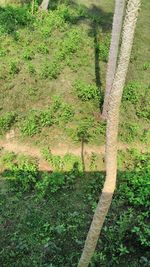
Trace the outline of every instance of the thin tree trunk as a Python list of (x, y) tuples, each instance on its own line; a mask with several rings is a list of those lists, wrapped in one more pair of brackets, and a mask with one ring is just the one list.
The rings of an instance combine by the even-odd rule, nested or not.
[(87, 267), (89, 264), (94, 253), (99, 236), (109, 208), (111, 204), (112, 198), (115, 188), (116, 184), (117, 162), (117, 139), (118, 133), (119, 113), (119, 109), (124, 85), (129, 63), (131, 52), (133, 40), (139, 7), (141, 0), (128, 0), (127, 10), (124, 23), (122, 41), (120, 55), (115, 77), (109, 100), (109, 105), (107, 125), (106, 140), (106, 178), (102, 192), (102, 194), (99, 200), (89, 231), (87, 236), (82, 254), (79, 262), (77, 267)]
[(113, 82), (116, 70), (117, 62), (117, 58), (118, 54), (120, 37), (121, 33), (123, 19), (125, 4), (126, 0), (116, 0), (115, 5), (115, 9), (113, 21), (112, 33), (110, 49), (109, 54), (109, 58), (107, 67), (106, 80), (106, 84), (104, 101), (102, 114), (102, 118), (105, 119), (107, 118), (108, 107), (109, 97)]
[(49, 2), (49, 0), (43, 0), (39, 8), (41, 10), (45, 10), (45, 12), (48, 8)]

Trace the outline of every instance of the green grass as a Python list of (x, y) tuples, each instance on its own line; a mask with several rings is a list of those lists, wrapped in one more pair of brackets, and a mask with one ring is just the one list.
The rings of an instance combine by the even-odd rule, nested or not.
[[(47, 14), (41, 14), (35, 12), (33, 17), (28, 8), (10, 6), (1, 8), (0, 16), (1, 42), (0, 49), (1, 65), (0, 70), (1, 84), (0, 115), (5, 117), (8, 112), (16, 112), (18, 115), (17, 124), (10, 126), (16, 129), (18, 138), (23, 138), (20, 130), (25, 118), (28, 118), (28, 110), (45, 110), (54, 95), (62, 97), (66, 103), (71, 105), (74, 112), (74, 116), (72, 120), (65, 129), (52, 124), (48, 132), (44, 123), (40, 129), (36, 126), (34, 141), (29, 133), (28, 141), (37, 143), (42, 146), (46, 145), (48, 139), (53, 145), (57, 144), (60, 137), (68, 143), (73, 142), (82, 121), (89, 117), (94, 121), (91, 130), (90, 136), (88, 142), (94, 144), (102, 144), (104, 141), (104, 134), (97, 138), (99, 131), (98, 116), (102, 103), (105, 85), (105, 78), (112, 19), (113, 5), (110, 1), (102, 1), (98, 4), (97, 8), (90, 6), (88, 1), (76, 1), (74, 5), (60, 4), (56, 2), (57, 8), (52, 1), (53, 9)], [(149, 112), (150, 95), (149, 86), (149, 64), (148, 60), (149, 52), (149, 37), (148, 33), (149, 25), (148, 14), (149, 2), (145, 0), (142, 4), (142, 8), (140, 13), (135, 36), (132, 54), (124, 93), (120, 119), (120, 138), (123, 142), (127, 142), (126, 133), (132, 129), (127, 124), (136, 124), (140, 125), (131, 141), (139, 141), (149, 142), (149, 135), (145, 136), (145, 131), (149, 133), (149, 121), (150, 117)], [(8, 19), (10, 12), (12, 17), (11, 23)], [(98, 61), (100, 72), (99, 74), (96, 64)], [(72, 131), (77, 131), (73, 135)], [(73, 87), (76, 83), (76, 89)], [(47, 138), (44, 137), (46, 132)]]
[[(96, 145), (104, 144), (106, 125), (101, 119), (99, 115), (103, 100), (105, 85), (105, 79), (113, 13), (114, 1), (102, 0), (96, 5), (91, 5), (89, 0), (63, 1), (54, 1), (50, 2), (50, 9), (48, 13), (38, 13), (36, 5), (33, 17), (31, 13), (31, 8), (28, 4), (23, 7), (17, 4), (0, 8), (0, 114), (0, 136), (4, 136), (9, 130), (14, 129), (18, 139), (26, 142), (33, 143), (42, 148), (42, 155), (52, 168), (54, 172), (43, 172), (38, 169), (38, 160), (9, 153), (0, 150), (0, 183), (1, 189), (0, 200), (1, 222), (0, 235), (0, 261), (2, 266), (13, 267), (33, 266), (46, 267), (76, 267), (80, 256), (88, 229), (103, 185), (105, 174), (101, 171), (104, 167), (103, 157), (94, 153), (83, 162), (82, 158), (69, 154), (62, 156), (54, 156), (48, 148), (60, 144), (81, 144), (88, 143)], [(101, 238), (99, 242), (90, 267), (106, 266), (111, 267), (145, 267), (150, 266), (148, 250), (150, 244), (148, 239), (149, 233), (148, 217), (149, 205), (149, 179), (150, 173), (149, 164), (150, 158), (149, 154), (142, 154), (135, 150), (118, 151), (118, 182), (112, 205), (103, 228)], [(128, 73), (124, 90), (120, 115), (119, 140), (124, 143), (141, 142), (150, 144), (150, 133), (149, 122), (150, 118), (149, 55), (149, 30), (150, 26), (149, 17), (150, 4), (149, 0), (143, 0), (136, 31)]]
[[(98, 198), (104, 182), (104, 173), (96, 171), (97, 155), (92, 155), (90, 163), (91, 167), (91, 171), (83, 173), (78, 164), (80, 159), (66, 155), (62, 160), (71, 166), (64, 166), (64, 169), (58, 169), (51, 173), (39, 172), (36, 160), (22, 156), (18, 156), (12, 153), (5, 153), (1, 150), (0, 168), (3, 168), (0, 178), (1, 188), (0, 198), (1, 202), (0, 208), (1, 212), (0, 222), (1, 220), (0, 239), (1, 249), (0, 258), (2, 266), (53, 266), (66, 266), (64, 267), (76, 266), (81, 253), (87, 231), (89, 227)], [(125, 153), (119, 152), (119, 165), (117, 189), (113, 199), (112, 205), (103, 228), (99, 242), (90, 267), (103, 266), (123, 266), (128, 267), (137, 266), (149, 266), (150, 259), (148, 254), (149, 240), (148, 238), (149, 234), (148, 214), (150, 202), (149, 201), (149, 166), (150, 154), (140, 154), (137, 150), (132, 150)], [(51, 154), (47, 154), (47, 158), (54, 163), (60, 163), (60, 160)]]

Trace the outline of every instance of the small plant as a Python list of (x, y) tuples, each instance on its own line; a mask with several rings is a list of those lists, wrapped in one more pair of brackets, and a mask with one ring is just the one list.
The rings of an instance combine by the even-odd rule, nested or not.
[(40, 132), (41, 130), (39, 120), (40, 122), (39, 115), (33, 112), (34, 113), (29, 114), (27, 118), (25, 119), (20, 128), (21, 132), (24, 136), (32, 136)]
[(24, 156), (19, 156), (13, 163), (12, 158), (8, 159), (10, 160), (10, 163), (7, 162), (7, 169), (3, 174), (3, 176), (7, 179), (9, 179), (13, 187), (13, 190), (26, 191), (33, 189), (38, 179), (38, 171), (36, 162)]
[(108, 61), (109, 49), (110, 44), (110, 40), (108, 37), (106, 38), (99, 44), (97, 48), (99, 52), (99, 56), (100, 60), (106, 62)]
[(36, 187), (39, 192), (39, 196), (40, 195), (43, 197), (49, 195), (51, 193), (56, 193), (65, 183), (65, 177), (62, 173), (56, 172), (55, 173), (47, 174), (43, 174), (40, 181), (36, 184)]
[(23, 58), (26, 60), (32, 60), (34, 56), (34, 51), (30, 49), (26, 49), (23, 54)]
[(75, 84), (74, 82), (74, 87), (77, 95), (82, 101), (86, 101), (96, 99), (100, 99), (100, 96), (99, 91), (97, 87), (98, 86), (92, 85), (87, 84), (80, 80), (76, 80)]
[(19, 62), (15, 61), (11, 61), (9, 64), (9, 73), (14, 75), (19, 73), (20, 71), (20, 69)]
[(37, 51), (42, 54), (48, 54), (49, 52), (48, 46), (45, 45), (47, 44), (41, 44), (37, 46)]
[(52, 79), (56, 79), (60, 73), (61, 67), (60, 63), (58, 63), (55, 61), (51, 62), (53, 63), (48, 63), (44, 64), (43, 69), (42, 67), (41, 78), (45, 79), (49, 78), (50, 80)]
[(138, 82), (135, 81), (131, 82), (125, 86), (123, 93), (123, 100), (126, 104), (127, 101), (132, 103), (133, 104), (137, 104), (135, 103), (139, 102), (140, 98), (140, 91), (139, 91), (141, 88), (141, 84)]
[(66, 123), (72, 119), (74, 115), (74, 111), (71, 105), (70, 105), (66, 103), (62, 103), (62, 104), (59, 110), (58, 115), (58, 121), (61, 122)]
[(55, 170), (57, 171), (62, 170), (64, 165), (63, 158), (61, 158), (61, 157), (57, 155), (53, 155), (49, 149), (44, 149), (42, 152), (45, 159), (51, 164), (54, 169)]
[(40, 114), (40, 123), (42, 127), (46, 126), (50, 126), (53, 125), (54, 121), (54, 117), (53, 113), (50, 109), (48, 110), (42, 111)]
[(121, 131), (120, 138), (122, 141), (131, 142), (135, 140), (138, 135), (140, 135), (140, 129), (138, 124), (134, 123), (124, 123), (122, 126)]
[(35, 75), (36, 71), (34, 65), (30, 63), (28, 66), (28, 70), (31, 75)]
[(145, 64), (144, 62), (143, 69), (143, 70), (147, 70), (150, 69), (150, 62), (146, 62)]
[(4, 114), (0, 117), (0, 134), (2, 134), (10, 129), (14, 122), (15, 122), (16, 118), (16, 113), (14, 112), (8, 112)]

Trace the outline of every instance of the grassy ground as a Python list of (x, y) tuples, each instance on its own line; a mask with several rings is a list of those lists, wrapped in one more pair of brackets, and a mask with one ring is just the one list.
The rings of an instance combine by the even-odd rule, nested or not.
[[(113, 2), (107, 1), (101, 1), (99, 5), (95, 3), (89, 4), (89, 1), (72, 1), (68, 6), (58, 4), (58, 10), (55, 9), (48, 14), (43, 15), (35, 13), (34, 17), (24, 8), (9, 7), (1, 8), (0, 13), (1, 37), (0, 54), (1, 58), (0, 79), (0, 91), (1, 95), (0, 104), (0, 112), (2, 117), (0, 121), (0, 132), (2, 136), (11, 128), (15, 129), (15, 135), (17, 139), (34, 143), (42, 147), (48, 144), (55, 146), (58, 142), (63, 143), (79, 142), (79, 134), (83, 131), (88, 143), (99, 144), (104, 143), (105, 124), (100, 120), (99, 112), (102, 105), (105, 83), (105, 76), (110, 39), (110, 35), (113, 12)], [(148, 33), (149, 27), (148, 13), (149, 7), (149, 1), (144, 0), (142, 6), (136, 32), (134, 43), (123, 100), (120, 119), (120, 139), (124, 142), (140, 141), (145, 142), (149, 142), (149, 103), (150, 99), (149, 86), (149, 37)], [(54, 119), (52, 118), (55, 112), (51, 107), (56, 97), (60, 97), (60, 104), (56, 106), (58, 111)], [(56, 8), (57, 2), (54, 3)]]
[[(22, 156), (18, 156), (14, 154), (1, 152), (1, 158), (0, 162), (1, 174), (1, 192), (0, 197), (1, 203), (0, 208), (1, 212), (0, 223), (1, 221), (0, 235), (1, 251), (0, 256), (1, 266), (8, 266), (20, 267), (24, 266), (55, 267), (64, 267), (77, 266), (88, 228), (90, 224), (93, 214), (104, 180), (104, 173), (98, 171), (95, 160), (91, 159), (91, 166), (89, 172), (83, 172), (80, 163), (80, 159), (67, 160), (67, 165), (63, 169), (57, 158), (53, 156), (54, 169), (53, 173), (42, 172), (38, 170), (37, 165), (35, 160)], [(148, 251), (149, 245), (149, 226), (148, 222), (149, 214), (149, 166), (150, 154), (140, 154), (137, 150), (132, 150), (124, 153), (120, 151), (118, 161), (119, 167), (117, 188), (112, 205), (103, 228), (101, 238), (92, 261), (91, 267), (106, 266), (122, 266), (129, 267), (149, 266), (150, 261)]]
[[(102, 104), (105, 85), (105, 75), (107, 62), (114, 3), (108, 0), (94, 1), (90, 4), (88, 0), (69, 1), (69, 5), (60, 5), (60, 1), (52, 1), (51, 10), (48, 14), (38, 14), (35, 7), (34, 17), (29, 11), (31, 6), (19, 7), (14, 6), (0, 8), (0, 55), (1, 59), (0, 74), (0, 135), (2, 139), (12, 129), (15, 133), (15, 139), (36, 144), (40, 149), (66, 143), (71, 147), (73, 143), (80, 144), (89, 143), (95, 145), (104, 144), (105, 124), (100, 119), (100, 111)], [(103, 163), (103, 157), (93, 153), (84, 164), (83, 159), (74, 155), (54, 156), (45, 148), (43, 156), (52, 167), (54, 172), (45, 172), (38, 169), (38, 160), (5, 152), (1, 148), (0, 153), (0, 184), (1, 188), (0, 201), (0, 239), (1, 247), (0, 258), (1, 266), (21, 267), (25, 266), (54, 267), (76, 267), (104, 180)], [(149, 193), (150, 159), (149, 155), (133, 150), (119, 151), (118, 160), (118, 181), (117, 188), (110, 211), (107, 217), (98, 246), (90, 267), (106, 266), (111, 267), (121, 266), (130, 267), (150, 266), (150, 261), (148, 251), (149, 245)], [(150, 113), (149, 70), (149, 10), (150, 4), (149, 0), (143, 0), (135, 36), (134, 45), (121, 107), (119, 140), (124, 143), (142, 142), (148, 145), (150, 141), (149, 126)]]

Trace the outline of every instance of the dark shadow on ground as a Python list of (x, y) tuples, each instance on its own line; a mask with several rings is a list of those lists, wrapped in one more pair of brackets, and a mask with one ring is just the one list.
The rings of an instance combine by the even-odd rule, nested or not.
[[(0, 256), (2, 266), (31, 266), (34, 260), (34, 266), (44, 266), (54, 265), (52, 266), (63, 266), (68, 267), (77, 265), (84, 243), (87, 232), (93, 216), (93, 209), (98, 201), (105, 178), (105, 173), (96, 171), (82, 172), (78, 170), (78, 163), (70, 172), (60, 171), (51, 173), (43, 172), (37, 172), (36, 177), (37, 181), (33, 183), (31, 188), (23, 192), (21, 187), (22, 179), (26, 179), (27, 176), (31, 178), (33, 174), (33, 171), (20, 170), (19, 172), (15, 170), (5, 170), (1, 175), (2, 179), (5, 179), (5, 183), (8, 183), (7, 191), (0, 194), (3, 205), (1, 207), (1, 237), (0, 241), (2, 250)], [(125, 227), (123, 234), (117, 221), (120, 217), (129, 207), (131, 211), (131, 206), (128, 207), (128, 197), (122, 196), (121, 191), (115, 193), (112, 206), (109, 212), (109, 216), (106, 223), (107, 227), (102, 233), (97, 250), (107, 254), (107, 261), (110, 261), (111, 267), (111, 249), (116, 247), (113, 244), (120, 241), (121, 242), (116, 244), (123, 244), (128, 247), (133, 246), (138, 251), (138, 255), (146, 253), (135, 239), (134, 235), (128, 230), (136, 224), (134, 217), (127, 217), (129, 221), (128, 223), (129, 227)], [(119, 189), (119, 184), (123, 185), (126, 181), (127, 177), (131, 176), (136, 173), (132, 171), (118, 171), (118, 191)], [(121, 264), (127, 255), (120, 257), (116, 249), (113, 253), (118, 260), (118, 266), (122, 266)], [(51, 177), (53, 177), (53, 183), (43, 183), (43, 186), (37, 188), (36, 183), (46, 178), (47, 176), (47, 181), (51, 181)], [(98, 267), (100, 263), (98, 259), (94, 266)], [(46, 186), (45, 195), (41, 195), (44, 189)], [(59, 183), (62, 178), (63, 184)], [(108, 230), (111, 233), (109, 238)]]

